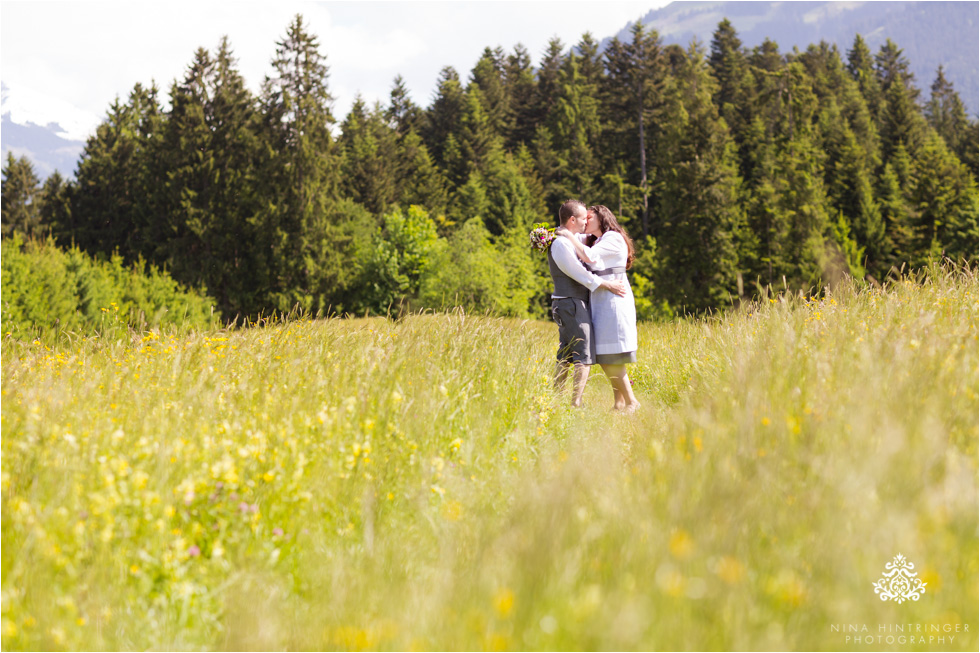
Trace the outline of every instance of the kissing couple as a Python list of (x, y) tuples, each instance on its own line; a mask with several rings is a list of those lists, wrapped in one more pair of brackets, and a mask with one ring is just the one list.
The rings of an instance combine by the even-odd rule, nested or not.
[(552, 316), (559, 328), (559, 345), (555, 375), (555, 388), (562, 391), (571, 370), (573, 379), (572, 405), (580, 408), (591, 365), (598, 363), (609, 379), (614, 393), (614, 410), (632, 413), (640, 406), (633, 393), (625, 365), (636, 362), (637, 338), (634, 297), (626, 274), (635, 257), (633, 242), (609, 209), (601, 205), (587, 208), (583, 202), (572, 199), (563, 203), (559, 210), (559, 227), (548, 251), (549, 268), (554, 287), (552, 298)]

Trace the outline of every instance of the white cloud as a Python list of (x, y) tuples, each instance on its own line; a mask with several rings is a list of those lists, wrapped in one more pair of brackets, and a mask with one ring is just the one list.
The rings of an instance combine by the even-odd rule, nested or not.
[(59, 123), (73, 139), (86, 134), (95, 128), (116, 96), (125, 98), (135, 83), (156, 81), (165, 100), (171, 81), (182, 76), (198, 47), (215, 48), (224, 34), (228, 36), (248, 86), (256, 93), (269, 70), (276, 43), (297, 13), (302, 14), (310, 30), (318, 36), (330, 68), (330, 88), (336, 99), (334, 114), (341, 121), (359, 91), (368, 101), (386, 100), (395, 75), (402, 73), (416, 103), (428, 105), (441, 67), (452, 64), (465, 79), (484, 47), (501, 46), (510, 51), (517, 42), (524, 42), (537, 63), (550, 37), (557, 35), (569, 46), (588, 30), (599, 39), (612, 34), (653, 7), (665, 5), (665, 0), (618, 2), (310, 2), (287, 0), (279, 2), (153, 1), (128, 2), (1, 2), (0, 10), (0, 77), (10, 90), (4, 109), (18, 122)]
[(53, 123), (61, 127), (56, 132), (60, 137), (72, 140), (83, 141), (100, 122), (100, 115), (82, 110), (64, 98), (49, 94), (28, 86), (22, 86), (11, 89), (5, 89), (2, 105), (2, 114), (9, 114), (12, 121), (19, 124), (34, 123), (45, 127)]

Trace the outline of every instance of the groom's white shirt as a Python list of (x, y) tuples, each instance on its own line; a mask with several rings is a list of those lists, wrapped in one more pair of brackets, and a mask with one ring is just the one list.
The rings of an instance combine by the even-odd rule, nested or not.
[[(551, 245), (552, 256), (558, 266), (565, 274), (591, 291), (595, 291), (602, 283), (601, 279), (587, 270), (576, 254), (574, 246), (563, 237), (556, 237)], [(553, 294), (551, 298), (556, 299), (564, 298), (563, 296)]]

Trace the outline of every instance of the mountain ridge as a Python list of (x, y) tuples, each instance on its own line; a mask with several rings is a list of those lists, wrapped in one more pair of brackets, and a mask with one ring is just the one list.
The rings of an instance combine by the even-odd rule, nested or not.
[[(980, 76), (977, 53), (980, 48), (980, 4), (973, 2), (901, 2), (883, 1), (817, 2), (744, 2), (720, 0), (716, 1), (673, 2), (662, 8), (649, 11), (640, 20), (644, 26), (656, 29), (664, 44), (679, 44), (686, 47), (694, 37), (709, 48), (713, 33), (724, 18), (728, 18), (746, 49), (759, 45), (767, 38), (777, 43), (782, 53), (791, 52), (795, 46), (801, 50), (822, 40), (837, 45), (842, 57), (851, 48), (856, 34), (861, 34), (873, 54), (890, 38), (904, 53), (922, 96), (920, 100), (927, 101), (939, 65), (943, 65), (945, 74), (961, 97), (970, 117), (976, 121), (980, 104)], [(628, 39), (632, 22), (614, 36), (621, 40)], [(611, 40), (611, 36), (601, 42), (602, 48)]]

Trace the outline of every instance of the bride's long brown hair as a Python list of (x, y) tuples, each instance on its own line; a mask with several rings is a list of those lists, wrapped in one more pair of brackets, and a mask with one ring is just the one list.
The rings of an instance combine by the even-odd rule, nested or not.
[[(615, 216), (610, 209), (603, 205), (590, 206), (589, 211), (595, 214), (598, 220), (599, 230), (603, 235), (610, 230), (619, 233), (624, 239), (627, 245), (628, 251), (626, 269), (630, 269), (635, 258), (635, 249), (632, 239), (618, 222)], [(589, 246), (594, 245), (594, 240), (590, 238)]]

